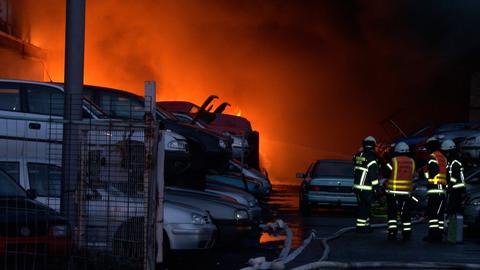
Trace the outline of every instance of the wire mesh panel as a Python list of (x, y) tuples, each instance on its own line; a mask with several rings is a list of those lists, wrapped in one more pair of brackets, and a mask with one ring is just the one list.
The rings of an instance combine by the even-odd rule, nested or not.
[[(148, 220), (154, 218), (148, 214), (148, 205), (153, 199), (151, 174), (145, 173), (146, 153), (151, 162), (153, 150), (145, 148), (145, 141), (155, 139), (157, 128), (150, 128), (147, 138), (145, 134), (145, 125), (141, 122), (98, 120), (89, 119), (75, 124), (78, 133), (80, 154), (74, 158), (81, 164), (76, 189), (70, 196), (63, 196), (74, 201), (77, 206), (75, 226), (60, 214), (63, 176), (62, 171), (62, 137), (64, 120), (57, 118), (37, 118), (26, 115), (11, 116), (3, 115), (0, 120), (0, 214), (0, 269), (68, 269), (68, 262), (77, 269), (115, 269), (120, 268), (143, 269), (146, 264), (146, 239), (155, 240), (154, 231), (146, 229)], [(39, 132), (26, 131), (34, 123)], [(155, 144), (148, 143), (149, 147)]]

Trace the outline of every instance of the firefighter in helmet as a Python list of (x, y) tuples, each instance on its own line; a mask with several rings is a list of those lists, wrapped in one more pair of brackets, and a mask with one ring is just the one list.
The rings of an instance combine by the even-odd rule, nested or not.
[(425, 170), (425, 177), (428, 181), (427, 188), (427, 197), (428, 235), (424, 239), (425, 241), (436, 242), (440, 242), (443, 240), (444, 222), (444, 212), (446, 200), (447, 178), (447, 159), (440, 150), (440, 143), (437, 138), (433, 137), (427, 140), (426, 147), (430, 154)]
[(358, 233), (367, 233), (372, 231), (370, 224), (370, 211), (373, 198), (373, 193), (379, 183), (378, 178), (378, 163), (375, 151), (376, 141), (374, 137), (368, 136), (363, 141), (363, 149), (353, 157), (354, 165), (354, 181), (353, 190), (356, 195), (358, 204), (358, 210), (356, 222), (356, 228)]
[(441, 145), (441, 150), (444, 155), (447, 159), (447, 178), (448, 186), (447, 190), (448, 196), (447, 209), (447, 213), (455, 215), (462, 213), (462, 200), (465, 194), (464, 169), (462, 163), (460, 162), (458, 152), (457, 152), (455, 143), (451, 140), (445, 140)]
[(392, 240), (396, 240), (398, 231), (397, 224), (397, 216), (400, 216), (401, 226), (403, 239), (406, 240), (410, 239), (412, 228), (411, 223), (412, 198), (411, 194), (413, 187), (413, 179), (415, 171), (415, 162), (412, 158), (408, 156), (410, 151), (409, 146), (403, 142), (398, 142), (395, 146), (393, 155), (390, 162), (386, 164), (386, 169), (389, 175), (387, 182), (386, 193), (388, 216), (388, 239)]

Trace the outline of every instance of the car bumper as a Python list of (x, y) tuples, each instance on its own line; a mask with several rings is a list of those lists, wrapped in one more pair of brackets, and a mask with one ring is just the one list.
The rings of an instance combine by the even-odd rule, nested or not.
[(254, 238), (260, 236), (260, 232), (258, 224), (249, 220), (250, 221), (243, 221), (221, 220), (214, 221), (217, 226), (218, 230), (218, 242), (221, 244), (230, 243), (233, 241), (237, 241), (242, 240), (245, 238)]
[(250, 207), (248, 210), (249, 215), (251, 218), (253, 223), (258, 224), (260, 223), (262, 214), (262, 209), (258, 206), (254, 206), (256, 207)]
[(480, 206), (468, 205), (464, 207), (464, 223), (468, 225), (475, 225), (480, 226)]
[(183, 173), (190, 168), (192, 160), (190, 155), (188, 152), (174, 151), (165, 151), (165, 174), (167, 177), (170, 176), (175, 176), (179, 175)]
[(329, 205), (350, 206), (357, 206), (357, 201), (356, 196), (352, 193), (344, 193), (322, 192), (308, 192), (303, 194), (303, 198), (304, 202), (314, 205)]
[(48, 236), (37, 236), (33, 237), (0, 237), (0, 256), (19, 255), (52, 256), (67, 256), (72, 247), (72, 243), (71, 239), (67, 238), (55, 238)]
[(165, 224), (165, 231), (167, 232), (170, 242), (170, 248), (173, 250), (200, 250), (207, 249), (211, 248), (214, 244), (217, 231), (216, 226), (212, 224), (197, 225), (191, 224)]

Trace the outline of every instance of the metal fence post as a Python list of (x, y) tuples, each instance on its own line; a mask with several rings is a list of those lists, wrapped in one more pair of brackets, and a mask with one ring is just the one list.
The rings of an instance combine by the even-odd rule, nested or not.
[[(63, 176), (61, 198), (61, 211), (67, 218), (74, 231), (73, 232), (74, 240), (81, 246), (80, 235), (82, 232), (78, 225), (78, 211), (79, 195), (77, 189), (80, 178), (80, 130), (78, 126), (72, 123), (72, 121), (82, 120), (82, 94), (84, 70), (84, 44), (85, 22), (85, 0), (68, 0), (66, 8), (66, 30), (65, 53), (65, 109), (64, 116), (66, 120), (63, 129), (63, 149), (62, 154)], [(75, 267), (71, 263), (70, 267)]]
[(159, 133), (158, 126), (156, 119), (156, 86), (155, 81), (145, 81), (145, 166), (144, 177), (146, 190), (145, 202), (147, 206), (147, 218), (145, 224), (146, 228), (144, 237), (145, 249), (145, 268), (149, 270), (154, 270), (157, 263), (163, 263), (162, 253), (163, 254), (162, 243), (163, 239), (163, 149), (162, 138)]

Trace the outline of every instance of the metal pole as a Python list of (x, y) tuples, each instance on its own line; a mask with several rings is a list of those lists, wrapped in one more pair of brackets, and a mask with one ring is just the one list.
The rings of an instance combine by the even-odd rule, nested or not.
[(63, 175), (61, 201), (61, 211), (68, 220), (72, 227), (74, 240), (81, 246), (80, 235), (84, 233), (79, 226), (79, 205), (80, 199), (77, 188), (80, 181), (80, 128), (72, 123), (72, 121), (82, 120), (82, 98), (84, 67), (84, 46), (85, 24), (85, 0), (67, 0), (66, 11), (66, 30), (65, 53), (65, 85), (64, 83), (65, 97), (64, 104), (65, 111), (64, 115), (65, 121), (63, 132), (63, 151), (62, 155)]
[[(155, 270), (157, 265), (161, 267), (164, 260), (163, 256), (163, 187), (164, 183), (163, 178), (164, 172), (163, 168), (164, 160), (163, 134), (159, 133), (158, 126), (156, 119), (156, 85), (155, 81), (145, 81), (145, 163), (144, 179), (145, 187), (145, 204), (148, 211), (145, 224), (144, 247), (146, 255), (144, 263), (144, 269)], [(157, 251), (155, 254), (155, 247), (157, 247)]]

